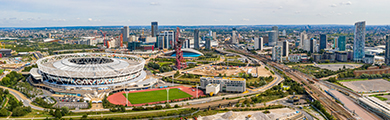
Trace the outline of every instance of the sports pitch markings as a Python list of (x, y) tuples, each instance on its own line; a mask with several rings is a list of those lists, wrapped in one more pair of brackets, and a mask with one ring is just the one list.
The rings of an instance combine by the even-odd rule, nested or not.
[[(162, 90), (148, 91), (142, 92), (128, 93), (128, 95), (127, 99), (129, 100), (131, 104), (138, 104), (155, 102), (166, 101), (167, 99), (167, 90)], [(175, 88), (173, 89), (169, 89), (169, 100), (173, 100), (177, 99), (186, 98), (192, 97), (192, 95), (178, 89), (179, 88)], [(126, 93), (122, 94), (126, 97)]]

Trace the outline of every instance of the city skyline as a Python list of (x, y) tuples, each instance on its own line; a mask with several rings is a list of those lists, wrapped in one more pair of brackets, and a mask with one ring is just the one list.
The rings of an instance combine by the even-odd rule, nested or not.
[(300, 0), (288, 1), (284, 0), (272, 1), (251, 1), (253, 0), (241, 1), (236, 0), (224, 1), (219, 0), (211, 1), (180, 1), (176, 0), (156, 1), (151, 0), (141, 1), (116, 1), (112, 2), (102, 1), (54, 1), (56, 2), (42, 0), (30, 1), (21, 0), (19, 1), (0, 1), (0, 10), (2, 15), (0, 18), (0, 27), (42, 27), (65, 26), (95, 26), (124, 25), (128, 26), (141, 25), (149, 25), (153, 21), (158, 21), (160, 25), (184, 25), (188, 26), (195, 25), (309, 25), (326, 24), (351, 25), (358, 21), (367, 21), (367, 25), (385, 25), (390, 24), (385, 20), (390, 19), (390, 17), (384, 15), (390, 8), (386, 7), (386, 3), (390, 3), (390, 1), (383, 0), (374, 2), (357, 0), (346, 0), (314, 1)]

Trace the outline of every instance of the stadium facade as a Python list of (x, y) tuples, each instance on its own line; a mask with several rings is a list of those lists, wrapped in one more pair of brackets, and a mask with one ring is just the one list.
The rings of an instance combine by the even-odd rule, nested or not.
[(34, 79), (33, 83), (42, 87), (50, 89), (52, 91), (58, 92), (59, 91), (67, 93), (76, 93), (81, 90), (85, 92), (103, 91), (111, 91), (126, 88), (137, 88), (146, 86), (150, 86), (157, 82), (157, 80), (145, 80), (146, 76), (146, 72), (144, 71), (145, 59), (132, 55), (108, 53), (77, 53), (75, 54), (64, 54), (45, 57), (37, 61), (38, 69), (31, 69), (30, 73)]

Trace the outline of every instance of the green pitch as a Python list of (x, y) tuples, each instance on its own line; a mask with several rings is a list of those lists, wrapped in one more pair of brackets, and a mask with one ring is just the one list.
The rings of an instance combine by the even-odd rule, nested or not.
[[(159, 90), (142, 92), (130, 93), (128, 93), (128, 97), (127, 98), (131, 103), (132, 104), (151, 103), (150, 102), (166, 101), (167, 99), (167, 92), (164, 88), (164, 90)], [(187, 93), (176, 88), (172, 89), (169, 89), (169, 100), (192, 97), (192, 95), (187, 94)], [(122, 94), (126, 97), (126, 93)]]

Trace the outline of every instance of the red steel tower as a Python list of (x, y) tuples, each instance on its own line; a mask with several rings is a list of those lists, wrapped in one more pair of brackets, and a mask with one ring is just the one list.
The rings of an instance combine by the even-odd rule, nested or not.
[(183, 52), (181, 51), (182, 45), (185, 39), (181, 38), (179, 38), (180, 36), (180, 31), (179, 27), (177, 27), (176, 32), (175, 39), (175, 43), (174, 47), (176, 54), (176, 65), (177, 69), (187, 68), (185, 67), (187, 67), (186, 62), (183, 56)]

